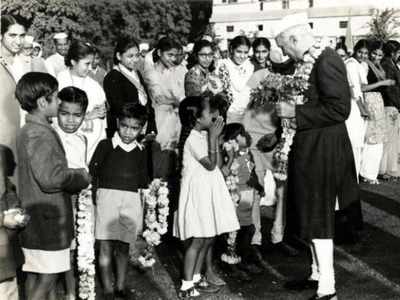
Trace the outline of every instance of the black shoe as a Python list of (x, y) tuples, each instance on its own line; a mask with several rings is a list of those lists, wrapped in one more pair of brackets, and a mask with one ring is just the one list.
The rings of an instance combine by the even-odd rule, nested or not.
[(308, 300), (337, 300), (337, 296), (336, 293), (333, 294), (321, 296), (315, 295)]
[(289, 281), (285, 283), (284, 287), (289, 290), (300, 291), (312, 289), (317, 289), (318, 287), (318, 281), (309, 279), (300, 279), (302, 280), (297, 280)]
[(194, 284), (195, 287), (197, 291), (205, 293), (214, 293), (218, 292), (220, 288), (216, 286), (209, 283), (205, 278), (206, 277), (202, 277), (200, 281)]
[(286, 255), (287, 256), (291, 257), (295, 257), (299, 255), (299, 252), (295, 249), (286, 243), (284, 242), (280, 242), (276, 244), (274, 244), (274, 249)]
[(180, 299), (188, 299), (198, 297), (200, 296), (200, 293), (194, 288), (196, 287), (193, 287), (189, 289), (184, 291), (180, 290), (178, 293), (179, 300)]

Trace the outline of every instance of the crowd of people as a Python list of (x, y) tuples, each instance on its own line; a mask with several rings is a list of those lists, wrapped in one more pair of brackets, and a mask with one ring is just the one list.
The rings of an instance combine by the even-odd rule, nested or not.
[[(275, 248), (287, 255), (296, 256), (297, 251), (284, 240), (286, 234), (298, 235), (310, 244), (311, 261), (310, 276), (286, 284), (289, 289), (316, 289), (315, 299), (337, 299), (333, 263), (333, 238), (338, 216), (346, 220), (345, 230), (355, 237), (362, 226), (358, 180), (377, 185), (379, 175), (386, 181), (398, 178), (400, 86), (400, 44), (393, 40), (388, 42), (359, 40), (350, 55), (342, 42), (335, 49), (319, 46), (306, 22), (291, 22), (279, 32), (275, 40), (259, 37), (251, 41), (245, 36), (237, 36), (225, 46), (215, 44), (211, 37), (204, 36), (193, 44), (183, 46), (167, 34), (160, 34), (153, 49), (126, 36), (116, 41), (112, 69), (106, 68), (100, 63), (104, 58), (92, 43), (77, 39), (71, 40), (67, 33), (54, 34), (55, 53), (44, 60), (41, 47), (27, 32), (22, 19), (4, 14), (1, 18), (0, 115), (1, 172), (0, 177), (1, 208), (0, 219), (0, 294), (9, 299), (18, 299), (18, 286), (28, 300), (55, 299), (57, 280), (65, 280), (65, 299), (76, 299), (74, 215), (78, 193), (90, 185), (94, 191), (93, 212), (94, 235), (98, 244), (97, 263), (105, 299), (124, 298), (130, 247), (134, 246), (143, 226), (143, 204), (140, 191), (147, 188), (153, 178), (161, 178), (169, 184), (171, 203), (170, 234), (182, 241), (183, 260), (182, 283), (178, 290), (181, 298), (195, 297), (204, 292), (215, 292), (226, 283), (216, 270), (216, 261), (220, 256), (217, 236), (235, 235), (235, 246), (240, 262), (229, 265), (230, 273), (247, 282), (268, 266), (263, 257), (260, 206), (274, 206), (273, 226), (268, 237)], [(294, 106), (290, 103), (251, 105), (251, 93), (269, 73), (292, 74), (308, 54), (313, 64), (306, 104)], [(289, 180), (284, 182), (275, 179), (273, 154), (281, 132), (279, 118), (290, 118), (296, 121), (297, 133), (293, 142), (289, 163)], [(286, 227), (286, 219), (293, 223), (289, 231)], [(237, 194), (231, 193), (233, 185)]]

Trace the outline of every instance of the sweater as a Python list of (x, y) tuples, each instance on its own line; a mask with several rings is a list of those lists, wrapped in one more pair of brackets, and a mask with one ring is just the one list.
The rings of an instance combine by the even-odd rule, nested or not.
[(129, 152), (125, 151), (118, 145), (114, 148), (111, 139), (107, 139), (100, 142), (94, 154), (89, 166), (90, 173), (94, 178), (93, 182), (95, 183), (96, 188), (113, 189), (127, 191), (137, 192), (139, 189), (146, 188), (149, 182), (148, 161), (148, 152), (146, 148), (142, 149), (137, 147)]

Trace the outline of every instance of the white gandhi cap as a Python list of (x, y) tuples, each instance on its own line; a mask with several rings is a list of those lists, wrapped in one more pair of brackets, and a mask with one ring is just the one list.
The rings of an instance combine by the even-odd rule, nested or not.
[(274, 27), (274, 36), (278, 36), (281, 33), (295, 26), (302, 25), (309, 25), (309, 23), (307, 13), (296, 13), (298, 14), (293, 14), (283, 17), (281, 21), (275, 26)]
[(139, 50), (142, 51), (148, 51), (149, 49), (149, 44), (147, 43), (140, 43), (139, 46)]
[(67, 39), (68, 37), (67, 33), (63, 32), (58, 32), (60, 33), (55, 33), (53, 37), (53, 39), (57, 40), (62, 39)]

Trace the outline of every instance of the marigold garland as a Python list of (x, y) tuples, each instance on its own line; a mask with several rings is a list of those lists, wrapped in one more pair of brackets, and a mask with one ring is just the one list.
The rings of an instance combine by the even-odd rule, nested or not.
[[(231, 196), (233, 202), (235, 206), (238, 206), (240, 199), (240, 193), (237, 184), (239, 182), (238, 173), (239, 164), (236, 158), (234, 158), (228, 174), (225, 179), (227, 187)], [(227, 247), (226, 252), (221, 255), (221, 260), (229, 264), (237, 264), (241, 262), (241, 257), (237, 254), (236, 249), (236, 243), (237, 231), (233, 231), (228, 233), (227, 240)], [(234, 140), (229, 141), (224, 143), (223, 147), (226, 152), (233, 151), (235, 156), (239, 152), (239, 147), (238, 143)]]
[(169, 191), (167, 183), (159, 179), (154, 179), (149, 186), (149, 188), (141, 191), (144, 202), (144, 221), (145, 227), (142, 235), (147, 244), (142, 254), (139, 256), (138, 260), (143, 267), (151, 267), (154, 265), (155, 261), (153, 253), (153, 248), (161, 243), (161, 236), (167, 233), (168, 227), (167, 218), (169, 214), (169, 201), (168, 197)]
[(77, 260), (79, 279), (78, 295), (80, 299), (95, 300), (95, 254), (94, 245), (95, 241), (94, 236), (94, 223), (93, 208), (92, 193), (90, 187), (80, 192), (78, 199), (77, 212)]

